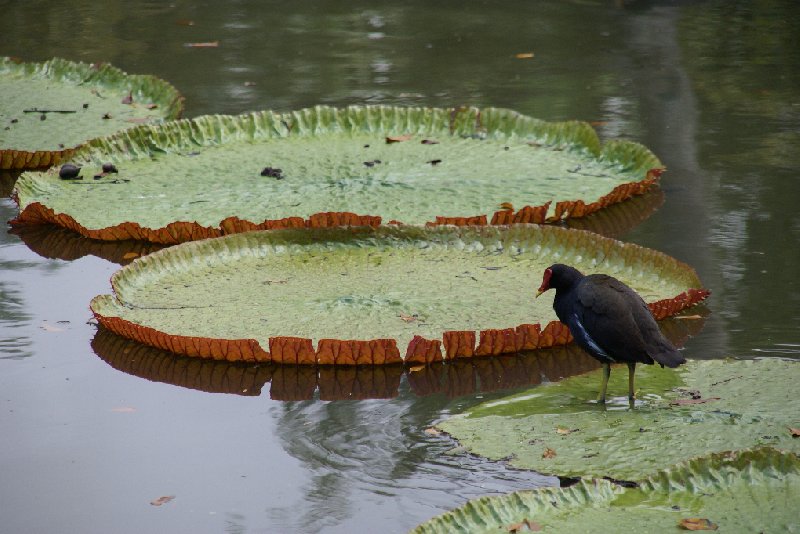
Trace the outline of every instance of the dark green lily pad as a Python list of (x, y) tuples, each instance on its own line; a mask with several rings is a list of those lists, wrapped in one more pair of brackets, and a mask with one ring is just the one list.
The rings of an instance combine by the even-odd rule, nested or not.
[[(793, 439), (788, 429), (800, 427), (800, 398), (794, 393), (800, 380), (800, 361), (765, 359), (742, 361), (691, 361), (676, 371), (650, 366), (637, 366), (638, 405), (634, 411), (627, 410), (627, 398), (620, 397), (607, 409), (586, 400), (595, 398), (600, 379), (598, 371), (541, 386), (526, 393), (480, 405), (465, 413), (442, 422), (439, 427), (453, 436), (470, 452), (496, 459), (511, 457), (510, 463), (514, 466), (562, 476), (609, 477), (620, 480), (634, 480), (688, 458), (726, 450), (768, 445), (800, 452), (800, 440)], [(611, 375), (608, 394), (626, 394), (627, 370), (617, 369)]]
[[(495, 224), (541, 222), (585, 215), (645, 191), (656, 183), (662, 165), (650, 151), (635, 142), (611, 141), (602, 146), (590, 125), (578, 122), (548, 123), (501, 109), (446, 109), (371, 107), (316, 108), (287, 113), (262, 112), (239, 116), (210, 116), (137, 129), (95, 142), (72, 159), (86, 168), (83, 182), (59, 180), (56, 171), (23, 174), (16, 187), (21, 213), (16, 223), (50, 221), (96, 239), (145, 239), (167, 244), (247, 230), (305, 226), (368, 225), (397, 221), (408, 224)], [(120, 173), (91, 180), (108, 161), (115, 163)]]
[(550, 488), (533, 491), (521, 491), (498, 497), (485, 497), (471, 501), (462, 507), (432, 519), (413, 530), (414, 534), (431, 534), (521, 532), (540, 529), (544, 532), (667, 532), (680, 531), (679, 524), (689, 519), (701, 519), (717, 526), (720, 532), (795, 532), (800, 530), (800, 517), (797, 513), (797, 504), (800, 500), (800, 460), (796, 454), (768, 448), (718, 453), (690, 460), (660, 471), (642, 480), (638, 487), (626, 488), (605, 480), (582, 481), (566, 489)]
[(568, 343), (568, 330), (556, 320), (549, 297), (533, 299), (544, 269), (556, 260), (567, 261), (588, 272), (600, 270), (616, 275), (637, 289), (661, 316), (671, 315), (707, 296), (690, 267), (658, 252), (604, 238), (588, 232), (535, 225), (505, 227), (366, 227), (251, 232), (184, 244), (153, 253), (121, 269), (111, 278), (115, 294), (94, 298), (91, 309), (103, 325), (124, 336), (178, 353), (218, 359), (272, 360), (284, 363), (390, 363), (404, 360), (428, 362), (445, 358), (491, 355)]
[(57, 58), (41, 63), (23, 63), (7, 57), (0, 57), (0, 143), (0, 169), (29, 169), (49, 166), (71, 157), (75, 148), (92, 139), (105, 136), (146, 123), (178, 118), (182, 110), (182, 98), (172, 85), (153, 76), (129, 75), (110, 65), (76, 63)]

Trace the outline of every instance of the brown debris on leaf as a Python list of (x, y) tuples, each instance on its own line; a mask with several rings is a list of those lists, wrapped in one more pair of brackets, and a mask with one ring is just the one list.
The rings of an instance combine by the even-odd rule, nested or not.
[(800, 428), (791, 428), (790, 426), (789, 430), (792, 437), (795, 438), (800, 437)]
[(122, 104), (130, 105), (133, 104), (133, 99), (132, 92), (129, 92), (127, 96), (124, 97), (121, 101)]
[(570, 434), (574, 432), (577, 432), (581, 429), (575, 428), (576, 429), (571, 429), (560, 426), (556, 428), (556, 433), (560, 435), (566, 435)]
[(545, 449), (542, 454), (542, 458), (545, 459), (551, 459), (557, 456), (557, 454), (555, 450), (551, 448), (547, 447)]
[(522, 52), (524, 53), (519, 53), (515, 54), (515, 58), (518, 59), (529, 59), (534, 58), (534, 53), (532, 52)]
[(699, 531), (700, 530), (718, 530), (718, 525), (705, 518), (686, 518), (681, 520), (678, 524), (679, 527), (685, 530)]
[(508, 533), (518, 533), (528, 531), (533, 532), (537, 532), (542, 530), (542, 526), (539, 524), (527, 518), (520, 522), (508, 525), (506, 529)]
[(389, 144), (411, 140), (414, 136), (410, 134), (404, 134), (406, 135), (394, 136), (387, 136), (385, 139), (386, 143)]

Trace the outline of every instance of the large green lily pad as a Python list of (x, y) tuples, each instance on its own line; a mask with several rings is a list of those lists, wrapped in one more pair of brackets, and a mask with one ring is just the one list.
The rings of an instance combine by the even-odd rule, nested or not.
[(111, 278), (115, 295), (95, 297), (91, 307), (101, 324), (124, 336), (182, 354), (220, 359), (269, 360), (293, 363), (391, 363), (403, 360), (428, 362), (448, 358), (492, 355), (568, 343), (569, 331), (555, 318), (550, 297), (533, 299), (544, 269), (557, 260), (570, 263), (587, 272), (603, 271), (620, 277), (640, 292), (659, 317), (670, 315), (706, 297), (693, 269), (661, 253), (581, 231), (532, 224), (507, 227), (365, 227), (251, 232), (184, 244), (153, 253), (121, 269)]
[[(607, 409), (586, 401), (595, 397), (600, 381), (599, 371), (541, 386), (526, 393), (480, 405), (467, 412), (444, 421), (439, 426), (473, 453), (496, 459), (509, 458), (513, 466), (561, 476), (609, 477), (622, 480), (634, 480), (688, 458), (726, 450), (768, 445), (800, 452), (800, 441), (792, 437), (789, 428), (800, 428), (800, 399), (795, 392), (800, 381), (800, 361), (766, 359), (742, 361), (732, 360), (691, 361), (676, 371), (650, 366), (637, 366), (638, 397), (643, 401), (633, 410), (627, 410), (627, 399), (620, 397)], [(613, 370), (608, 393), (624, 395), (627, 390), (627, 368)]]
[(41, 63), (25, 63), (6, 57), (0, 58), (0, 169), (30, 169), (50, 166), (72, 157), (75, 148), (92, 139), (105, 136), (146, 123), (178, 118), (182, 110), (183, 99), (172, 85), (153, 76), (129, 75), (110, 65), (77, 63), (57, 58)]
[[(72, 159), (85, 167), (83, 181), (61, 181), (56, 171), (23, 174), (16, 188), (21, 213), (16, 223), (49, 221), (68, 227), (88, 237), (110, 240), (133, 238), (169, 244), (247, 230), (305, 226), (374, 225), (396, 221), (408, 224), (496, 224), (538, 222), (582, 216), (645, 191), (656, 183), (662, 164), (641, 144), (615, 140), (601, 146), (594, 129), (582, 122), (548, 123), (502, 109), (442, 109), (383, 107), (315, 108), (288, 113), (262, 112), (239, 116), (210, 116), (135, 129), (94, 143)], [(116, 163), (119, 173), (92, 180), (106, 162)]]
[(657, 533), (679, 531), (681, 523), (688, 519), (704, 519), (717, 526), (720, 532), (800, 532), (800, 517), (797, 513), (797, 504), (800, 500), (800, 460), (796, 454), (766, 447), (761, 449), (718, 453), (680, 463), (646, 478), (636, 487), (626, 488), (605, 480), (582, 481), (566, 489), (550, 488), (532, 491), (521, 491), (498, 497), (483, 497), (428, 521), (414, 530), (414, 534), (431, 534), (521, 532), (540, 529), (544, 532), (630, 532)]

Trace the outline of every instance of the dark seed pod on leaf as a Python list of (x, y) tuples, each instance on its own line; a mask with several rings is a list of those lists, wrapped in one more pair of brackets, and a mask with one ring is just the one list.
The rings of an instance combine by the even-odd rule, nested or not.
[(63, 164), (59, 171), (59, 177), (66, 180), (75, 179), (79, 178), (80, 171), (80, 167), (73, 164)]
[(113, 163), (106, 163), (102, 165), (102, 169), (104, 173), (118, 173), (118, 170)]

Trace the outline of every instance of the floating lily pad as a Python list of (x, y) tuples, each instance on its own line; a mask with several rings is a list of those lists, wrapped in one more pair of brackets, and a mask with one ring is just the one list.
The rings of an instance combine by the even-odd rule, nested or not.
[(146, 123), (155, 122), (180, 117), (184, 98), (168, 83), (152, 76), (127, 74), (111, 65), (76, 63), (57, 58), (41, 63), (23, 63), (7, 57), (0, 59), (0, 169), (32, 169), (51, 166), (72, 157), (76, 148), (93, 139)]
[(425, 362), (461, 357), (492, 355), (564, 344), (571, 340), (567, 328), (556, 320), (549, 298), (533, 299), (544, 269), (556, 260), (571, 263), (586, 272), (604, 271), (624, 280), (640, 292), (660, 319), (700, 301), (707, 295), (691, 268), (661, 253), (581, 231), (534, 225), (503, 227), (362, 227), (251, 232), (189, 243), (155, 252), (121, 269), (111, 278), (115, 294), (95, 297), (91, 306), (100, 323), (118, 334), (180, 354), (230, 360), (272, 360), (284, 363), (362, 363)]
[[(800, 441), (793, 439), (787, 428), (800, 425), (800, 398), (794, 393), (800, 380), (800, 361), (765, 359), (744, 361), (691, 361), (676, 371), (650, 366), (637, 366), (638, 397), (643, 401), (632, 411), (626, 409), (628, 399), (620, 398), (608, 409), (586, 401), (595, 397), (600, 378), (598, 371), (541, 386), (526, 393), (480, 405), (465, 413), (442, 422), (439, 427), (450, 434), (471, 452), (494, 459), (511, 457), (513, 466), (561, 476), (609, 477), (620, 480), (634, 480), (688, 458), (726, 450), (768, 445), (800, 453)], [(610, 376), (609, 393), (626, 393), (627, 372), (615, 369)], [(546, 458), (545, 449), (555, 450), (555, 456)]]
[[(548, 123), (501, 109), (442, 109), (377, 107), (316, 108), (287, 113), (262, 112), (239, 116), (211, 116), (134, 129), (93, 143), (72, 159), (84, 168), (85, 180), (60, 180), (57, 171), (23, 174), (16, 189), (21, 212), (15, 223), (53, 222), (98, 240), (139, 239), (168, 244), (256, 229), (350, 225), (375, 225), (396, 221), (408, 224), (496, 224), (541, 222), (580, 217), (650, 189), (657, 181), (662, 165), (650, 151), (635, 142), (611, 141), (602, 146), (590, 125), (578, 122)], [(120, 172), (94, 179), (105, 162), (114, 162)]]
[(797, 513), (797, 503), (800, 499), (800, 460), (796, 454), (766, 448), (713, 454), (681, 463), (663, 470), (641, 481), (637, 487), (626, 488), (605, 480), (582, 481), (568, 488), (548, 488), (531, 491), (521, 491), (498, 497), (485, 497), (471, 501), (464, 506), (430, 520), (413, 530), (414, 534), (454, 533), (523, 532), (540, 529), (544, 532), (665, 532), (680, 531), (679, 525), (693, 519), (717, 526), (720, 532), (795, 532), (800, 530), (800, 517)]

